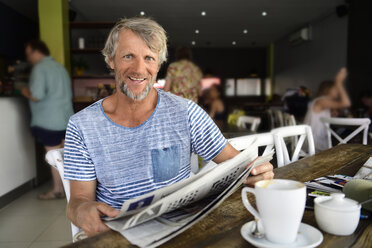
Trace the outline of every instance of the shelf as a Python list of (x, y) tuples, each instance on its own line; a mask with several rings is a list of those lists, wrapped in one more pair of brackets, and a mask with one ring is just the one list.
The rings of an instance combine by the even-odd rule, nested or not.
[(71, 48), (70, 51), (72, 53), (101, 53), (101, 50), (103, 49), (99, 48), (86, 48), (82, 49), (76, 48)]
[(115, 24), (115, 22), (70, 22), (70, 28), (73, 29), (108, 29), (112, 28)]

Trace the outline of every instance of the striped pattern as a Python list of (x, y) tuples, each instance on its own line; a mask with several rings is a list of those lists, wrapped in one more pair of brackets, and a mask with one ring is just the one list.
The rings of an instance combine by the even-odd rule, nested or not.
[(188, 108), (188, 119), (190, 127), (191, 143), (192, 151), (202, 157), (204, 160), (209, 161), (218, 155), (226, 145), (227, 141), (221, 133), (217, 126), (205, 111), (192, 101), (189, 101)]
[[(97, 102), (71, 117), (67, 127), (64, 158), (65, 179), (81, 181), (88, 181), (97, 180), (97, 186), (96, 197), (97, 201), (104, 202), (119, 210), (124, 201), (145, 194), (189, 177), (190, 173), (190, 151), (194, 152), (206, 160), (211, 160), (224, 148), (227, 142), (211, 118), (197, 105), (193, 102), (159, 90), (157, 107), (151, 117), (144, 123), (137, 127), (131, 128), (120, 126), (110, 120), (105, 114), (102, 108), (102, 100)], [(164, 168), (174, 170), (175, 176), (163, 181), (154, 180), (154, 170), (160, 171), (158, 165), (154, 164), (151, 155), (151, 149), (165, 149), (172, 146), (180, 146), (180, 162)]]

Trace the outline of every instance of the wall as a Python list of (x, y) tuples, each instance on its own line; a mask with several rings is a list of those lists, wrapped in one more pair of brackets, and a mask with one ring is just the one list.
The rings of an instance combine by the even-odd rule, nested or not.
[(64, 66), (70, 72), (70, 46), (69, 29), (68, 6), (68, 0), (38, 0), (39, 25), (40, 27), (40, 39), (44, 41), (47, 45), (50, 51), (51, 56), (58, 62)]
[(35, 143), (34, 139), (31, 135), (29, 127), (30, 119), (30, 115), (27, 100), (20, 97), (0, 97), (0, 111), (1, 115), (0, 130), (0, 135), (1, 139), (0, 146), (0, 197), (35, 178), (36, 174)]
[(335, 13), (311, 25), (312, 26), (313, 40), (293, 47), (289, 44), (287, 35), (275, 43), (274, 54), (274, 92), (278, 94), (283, 94), (289, 88), (294, 88), (300, 86), (306, 86), (315, 93), (320, 82), (327, 79), (332, 79), (341, 66), (346, 66), (347, 42), (347, 35), (348, 17), (338, 18)]
[(17, 12), (0, 2), (0, 56), (10, 59), (20, 59), (24, 58), (24, 43), (30, 39), (34, 38), (38, 38), (38, 25), (31, 20), (21, 15)]
[(371, 92), (372, 90), (371, 74), (372, 58), (372, 51), (371, 47), (372, 41), (372, 28), (371, 30), (372, 17), (371, 13), (372, 7), (372, 1), (366, 1), (368, 0), (361, 1), (351, 1), (349, 12), (348, 48), (347, 61), (349, 72), (348, 89), (352, 102), (353, 108), (357, 108), (361, 107), (361, 103), (360, 98), (361, 94), (367, 90)]
[[(230, 78), (247, 77), (250, 73), (255, 72), (261, 77), (266, 77), (266, 56), (267, 48), (192, 48), (193, 60), (203, 71), (209, 70), (214, 74), (222, 78)], [(171, 47), (169, 50), (169, 56), (167, 64), (163, 65), (159, 73), (159, 78), (164, 78), (168, 64), (175, 61), (174, 53), (175, 49)]]
[[(193, 60), (203, 71), (209, 70), (221, 78), (230, 78), (247, 77), (252, 72), (256, 72), (261, 77), (266, 77), (266, 63), (267, 55), (266, 57), (267, 48), (195, 48), (193, 50), (192, 48)], [(95, 54), (73, 54), (72, 58), (76, 60), (81, 58), (89, 65), (89, 69), (85, 72), (88, 74), (106, 74), (109, 72), (104, 61), (104, 57), (99, 53)], [(169, 55), (167, 63), (163, 64), (158, 74), (158, 78), (164, 78), (169, 64), (175, 61), (175, 49), (171, 47), (169, 49)]]

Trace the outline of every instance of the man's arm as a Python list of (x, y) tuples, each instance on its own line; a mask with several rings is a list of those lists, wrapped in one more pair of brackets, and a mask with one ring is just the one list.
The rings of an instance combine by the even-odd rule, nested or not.
[(120, 211), (115, 209), (104, 203), (95, 201), (96, 189), (96, 180), (92, 181), (75, 181), (71, 180), (70, 183), (70, 191), (71, 195), (69, 203), (67, 207), (67, 217), (77, 226), (83, 229), (87, 236), (92, 236), (107, 230), (110, 229), (102, 222), (101, 217), (104, 216), (115, 217)]
[(171, 85), (171, 80), (170, 79), (166, 79), (166, 82), (163, 89), (165, 91), (170, 91)]
[(31, 93), (29, 88), (26, 86), (21, 89), (21, 94), (28, 99), (36, 102), (39, 101), (40, 101), (40, 99), (33, 97)]
[(95, 167), (78, 127), (70, 120), (67, 126), (64, 153), (64, 178), (70, 181), (70, 200), (67, 209), (67, 217), (77, 226), (83, 229), (88, 236), (91, 236), (108, 229), (107, 225), (104, 225), (100, 218), (105, 215), (111, 217), (115, 216), (120, 212), (103, 203), (96, 201), (96, 193), (97, 183)]
[[(255, 182), (257, 182), (261, 180), (272, 179), (273, 179), (274, 175), (273, 170), (273, 165), (270, 163), (265, 163), (265, 164), (258, 166), (252, 170), (251, 174), (254, 176), (249, 176), (245, 182), (245, 184), (252, 186), (253, 186)], [(232, 158), (241, 153), (234, 148), (228, 143), (225, 147), (213, 160), (216, 163), (220, 163)], [(247, 165), (248, 166), (251, 164)]]

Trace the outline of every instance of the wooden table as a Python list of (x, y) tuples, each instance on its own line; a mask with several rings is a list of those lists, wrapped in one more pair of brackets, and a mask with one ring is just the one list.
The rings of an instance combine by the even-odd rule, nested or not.
[[(244, 207), (241, 201), (240, 189), (226, 200), (208, 216), (183, 233), (163, 245), (162, 247), (236, 247), (253, 247), (241, 237), (240, 232), (241, 226), (253, 218)], [(354, 175), (369, 157), (372, 156), (372, 145), (366, 146), (356, 144), (338, 145), (331, 149), (293, 163), (281, 168), (275, 170), (275, 178), (290, 179), (304, 182), (310, 180), (323, 176), (331, 174), (337, 174)], [(357, 229), (352, 235), (344, 237), (331, 235), (323, 232), (324, 238), (322, 243), (319, 247), (335, 248), (344, 247), (372, 247), (372, 224), (371, 220), (361, 220)], [(118, 233), (113, 231), (109, 231), (67, 246), (65, 247), (105, 247), (109, 248), (124, 247), (134, 247), (123, 237)], [(316, 227), (316, 224), (313, 211), (306, 210), (303, 218), (303, 222)]]

